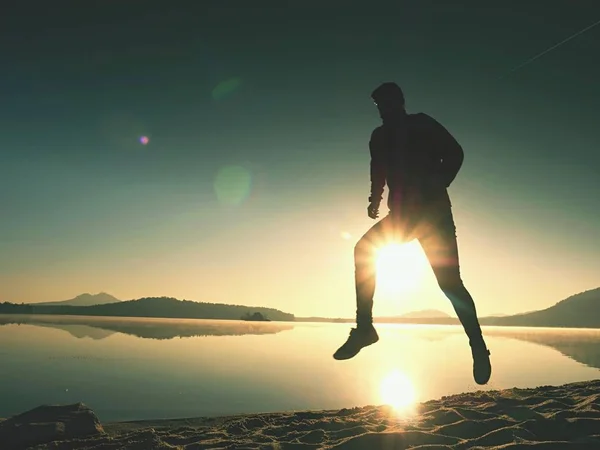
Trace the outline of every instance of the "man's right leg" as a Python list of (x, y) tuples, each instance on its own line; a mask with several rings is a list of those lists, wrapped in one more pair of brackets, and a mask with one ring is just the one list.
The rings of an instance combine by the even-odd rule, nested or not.
[(372, 320), (373, 300), (376, 287), (376, 254), (377, 250), (389, 242), (392, 237), (391, 216), (387, 216), (371, 227), (359, 240), (355, 246), (354, 251), (355, 284), (356, 300), (356, 322), (358, 327), (363, 326), (372, 326)]
[(354, 250), (355, 276), (356, 302), (356, 328), (352, 329), (346, 343), (335, 352), (334, 358), (340, 360), (353, 358), (362, 348), (378, 341), (378, 336), (372, 322), (373, 299), (376, 286), (376, 250), (394, 237), (391, 217), (387, 216), (377, 223), (362, 236), (357, 243)]

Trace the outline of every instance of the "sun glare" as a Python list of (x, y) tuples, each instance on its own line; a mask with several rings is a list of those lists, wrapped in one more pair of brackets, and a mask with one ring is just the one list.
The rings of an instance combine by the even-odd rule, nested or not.
[(416, 288), (423, 277), (423, 257), (422, 252), (417, 243), (413, 242), (403, 244), (391, 243), (378, 250), (376, 263), (377, 273), (377, 286), (383, 290), (391, 293), (404, 292)]
[(417, 398), (417, 394), (414, 386), (412, 382), (405, 374), (398, 370), (394, 370), (386, 377), (381, 382), (381, 401), (385, 404), (391, 406), (396, 412), (407, 412), (415, 405)]
[(382, 380), (380, 388), (380, 395), (383, 403), (392, 407), (395, 411), (400, 412), (409, 411), (416, 401), (416, 391), (412, 382), (405, 374), (398, 370), (394, 370), (386, 377)]

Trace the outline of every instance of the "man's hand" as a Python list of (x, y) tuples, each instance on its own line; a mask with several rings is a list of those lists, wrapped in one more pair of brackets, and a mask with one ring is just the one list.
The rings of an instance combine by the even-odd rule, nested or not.
[(371, 219), (377, 219), (379, 216), (379, 212), (380, 202), (378, 201), (372, 201), (369, 205), (367, 209), (368, 215)]

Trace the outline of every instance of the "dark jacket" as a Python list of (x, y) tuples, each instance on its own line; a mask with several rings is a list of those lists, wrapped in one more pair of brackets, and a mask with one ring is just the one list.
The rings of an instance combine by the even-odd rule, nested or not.
[(435, 202), (451, 206), (446, 188), (453, 182), (462, 164), (464, 156), (462, 147), (442, 125), (426, 114), (405, 114), (401, 119), (388, 121), (373, 131), (369, 144), (371, 159), (371, 200), (382, 200), (384, 187), (387, 183), (389, 191), (387, 204), (391, 212), (403, 212), (430, 205)]

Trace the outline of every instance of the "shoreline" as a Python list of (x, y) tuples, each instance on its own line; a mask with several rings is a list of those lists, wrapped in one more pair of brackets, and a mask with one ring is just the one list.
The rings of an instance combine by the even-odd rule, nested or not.
[[(0, 318), (10, 318), (5, 324), (17, 323), (32, 324), (36, 322), (50, 322), (58, 320), (74, 322), (84, 325), (91, 325), (91, 322), (125, 322), (129, 321), (133, 322), (142, 321), (149, 323), (173, 323), (177, 322), (188, 323), (209, 322), (255, 324), (291, 326), (298, 324), (320, 325), (324, 324), (343, 325), (351, 325), (355, 323), (354, 319), (297, 318), (293, 320), (270, 320), (265, 321), (228, 318), (207, 318), (146, 316), (138, 315), (134, 316), (120, 315), (96, 315), (53, 313), (20, 313), (0, 313)], [(436, 326), (462, 326), (457, 318), (441, 318), (437, 319), (417, 318), (374, 318), (374, 325), (413, 325)], [(518, 329), (527, 328), (531, 329), (572, 330), (586, 330), (599, 331), (600, 327), (573, 326), (540, 324), (512, 324), (490, 323), (487, 317), (480, 317), (481, 327), (486, 329), (495, 328)]]
[[(25, 449), (104, 450), (124, 448), (149, 450), (162, 449), (336, 449), (340, 450), (425, 448), (450, 449), (525, 449), (529, 448), (558, 449), (600, 448), (600, 378), (595, 380), (555, 386), (541, 386), (534, 388), (468, 392), (443, 397), (414, 405), (409, 411), (395, 411), (391, 406), (367, 406), (324, 411), (303, 411), (236, 415), (230, 416), (112, 422), (101, 424), (91, 409), (84, 405), (46, 406), (0, 421), (0, 441), (14, 445), (2, 448)], [(37, 445), (23, 446), (26, 438), (37, 439)]]

